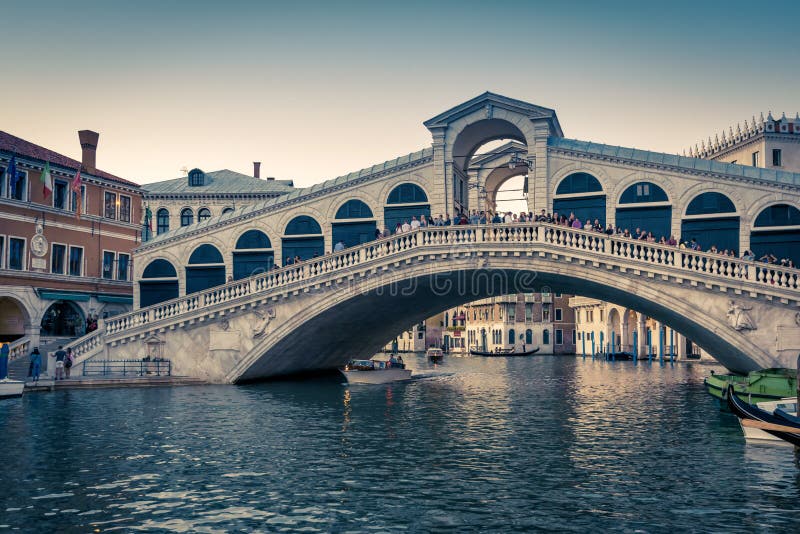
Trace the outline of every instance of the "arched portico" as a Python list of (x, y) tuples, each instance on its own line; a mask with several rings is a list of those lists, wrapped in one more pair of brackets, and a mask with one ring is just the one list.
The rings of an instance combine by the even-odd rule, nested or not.
[(31, 321), (31, 317), (23, 302), (11, 296), (0, 296), (0, 343), (13, 341), (26, 335), (28, 327)]

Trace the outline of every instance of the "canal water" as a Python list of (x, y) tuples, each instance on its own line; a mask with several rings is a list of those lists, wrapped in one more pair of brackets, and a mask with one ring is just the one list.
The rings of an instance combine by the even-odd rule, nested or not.
[(16, 529), (23, 532), (269, 532), (446, 531), (523, 532), (531, 530), (661, 532), (677, 531), (800, 532), (800, 472), (792, 447), (745, 445), (734, 417), (720, 413), (701, 385), (711, 366), (610, 363), (570, 357), (538, 356), (529, 358), (448, 358), (435, 369), (422, 357), (407, 357), (411, 367), (429, 374), (428, 378), (389, 385), (347, 387), (335, 378), (253, 385), (74, 391), (26, 395), (22, 400), (0, 401), (0, 427), (3, 459), (0, 474), (0, 531)]

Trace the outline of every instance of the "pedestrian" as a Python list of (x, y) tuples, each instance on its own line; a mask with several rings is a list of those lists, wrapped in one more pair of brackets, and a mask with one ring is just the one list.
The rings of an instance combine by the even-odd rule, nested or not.
[(345, 248), (343, 241), (339, 240), (335, 245), (333, 251), (334, 252), (339, 252), (344, 250)]
[(412, 219), (410, 225), (410, 230), (418, 230), (420, 227), (420, 223), (416, 216), (412, 216)]
[(3, 343), (0, 349), (0, 380), (4, 380), (7, 376), (8, 366), (8, 361), (10, 352), (9, 343)]
[(381, 230), (376, 227), (375, 232), (375, 239), (379, 239), (382, 237), (382, 233)]
[(69, 380), (71, 369), (75, 361), (75, 356), (71, 348), (67, 348), (66, 352), (66, 356), (64, 366), (66, 377)]
[(31, 371), (31, 375), (34, 382), (37, 383), (39, 379), (41, 369), (41, 365), (42, 359), (38, 347), (34, 347), (34, 348), (30, 356)]
[(402, 225), (401, 228), (401, 232), (403, 233), (407, 233), (411, 231), (411, 226), (407, 220), (405, 220)]
[(56, 361), (55, 374), (55, 380), (64, 380), (64, 368), (66, 356), (66, 352), (63, 350), (63, 346), (59, 345), (59, 347), (55, 354)]

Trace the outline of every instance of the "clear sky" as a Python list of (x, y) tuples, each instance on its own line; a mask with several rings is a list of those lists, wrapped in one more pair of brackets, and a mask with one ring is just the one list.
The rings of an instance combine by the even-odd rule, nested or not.
[(421, 122), (486, 90), (555, 109), (567, 137), (675, 153), (761, 111), (794, 115), (800, 108), (800, 1), (757, 3), (734, 0), (715, 2), (517, 1), (323, 1), (81, 1), (10, 0), (3, 3), (0, 36), (2, 88), (0, 92), (0, 129), (79, 159), (78, 129), (99, 130), (98, 167), (141, 183), (178, 177), (183, 166), (214, 170), (225, 168), (251, 174), (253, 160), (262, 160), (262, 173), (305, 186), (423, 148), (432, 141)]

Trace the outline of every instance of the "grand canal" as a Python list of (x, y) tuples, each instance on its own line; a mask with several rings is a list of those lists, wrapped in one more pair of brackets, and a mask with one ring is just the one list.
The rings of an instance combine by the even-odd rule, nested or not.
[[(672, 531), (791, 532), (800, 531), (800, 473), (791, 447), (745, 445), (734, 417), (720, 413), (702, 387), (702, 378), (712, 366), (650, 366), (545, 356), (513, 359), (448, 358), (429, 378), (393, 385), (348, 387), (331, 378), (254, 385), (76, 391), (26, 395), (23, 400), (0, 402), (3, 466), (0, 475), (0, 528), (32, 532), (64, 532), (394, 531), (478, 531), (509, 532), (530, 530), (664, 532)], [(424, 358), (407, 358), (418, 371), (431, 368)]]

